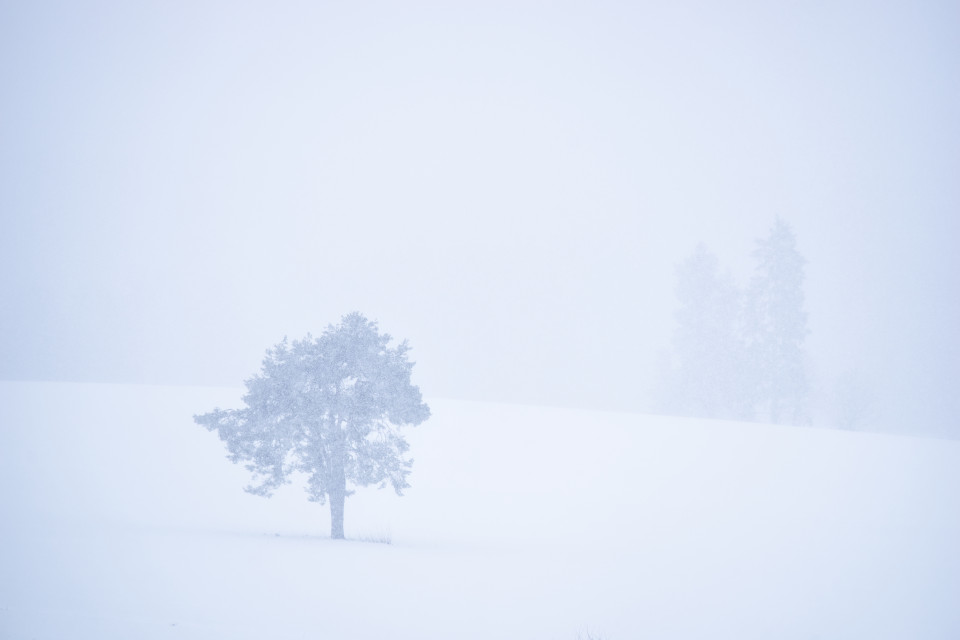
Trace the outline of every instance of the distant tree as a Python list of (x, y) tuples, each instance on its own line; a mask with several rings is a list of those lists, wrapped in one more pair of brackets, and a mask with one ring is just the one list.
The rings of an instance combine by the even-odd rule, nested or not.
[(852, 430), (862, 428), (874, 418), (874, 412), (877, 399), (874, 387), (868, 375), (861, 370), (855, 368), (847, 371), (838, 378), (835, 385), (833, 395), (833, 405), (835, 422), (838, 427)]
[(285, 340), (267, 351), (259, 374), (246, 381), (245, 409), (219, 410), (193, 417), (197, 423), (217, 433), (227, 446), (232, 463), (245, 462), (255, 481), (245, 490), (267, 498), (295, 472), (306, 473), (308, 499), (323, 504), (329, 498), (331, 515), (331, 538), (343, 539), (344, 499), (354, 492), (347, 487), (390, 483), (399, 496), (408, 485), (407, 478), (412, 462), (404, 457), (409, 448), (398, 427), (420, 424), (430, 416), (429, 407), (423, 402), (419, 388), (411, 383), (412, 362), (407, 359), (409, 348), (406, 341), (391, 349), (389, 335), (379, 333), (377, 325), (356, 312), (343, 317), (339, 326), (330, 325), (318, 339), (311, 336), (289, 343)]
[(754, 253), (757, 262), (755, 274), (747, 291), (745, 311), (745, 336), (750, 364), (748, 368), (754, 379), (754, 393), (763, 413), (773, 422), (787, 421), (800, 422), (807, 420), (806, 406), (808, 386), (805, 364), (805, 340), (809, 332), (804, 304), (803, 284), (805, 259), (798, 252), (794, 235), (788, 224), (777, 218), (768, 236), (758, 241)]
[(676, 328), (674, 334), (674, 365), (664, 389), (668, 397), (665, 404), (672, 404), (674, 410), (687, 415), (715, 418), (750, 418), (751, 408), (745, 397), (743, 347), (740, 336), (741, 307), (739, 291), (729, 274), (721, 274), (718, 259), (701, 244), (692, 255), (677, 267), (676, 293), (679, 307), (676, 313)]

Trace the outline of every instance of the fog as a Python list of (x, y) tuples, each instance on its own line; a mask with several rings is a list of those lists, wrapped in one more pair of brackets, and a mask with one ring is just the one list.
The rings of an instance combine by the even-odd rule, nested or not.
[(960, 11), (953, 3), (831, 3), (819, 6), (754, 3), (613, 3), (332, 4), (327, 3), (28, 3), (0, 5), (0, 297), (0, 378), (237, 386), (256, 371), (266, 348), (284, 338), (318, 332), (357, 309), (412, 346), (416, 381), (427, 396), (640, 411), (650, 410), (657, 354), (671, 345), (676, 265), (703, 242), (738, 281), (749, 278), (753, 246), (779, 216), (790, 224), (807, 263), (805, 288), (814, 424), (829, 424), (828, 391), (851, 368), (868, 372), (878, 399), (872, 428), (959, 437), (960, 323), (960, 82)]

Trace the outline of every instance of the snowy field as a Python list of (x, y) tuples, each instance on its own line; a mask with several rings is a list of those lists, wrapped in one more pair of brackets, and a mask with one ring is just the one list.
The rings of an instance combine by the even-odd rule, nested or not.
[(239, 405), (240, 389), (0, 382), (0, 515), (0, 636), (5, 640), (62, 639), (538, 639), (573, 640), (587, 633), (610, 640), (673, 639), (960, 638), (960, 442), (839, 431), (427, 399), (435, 417), (407, 433), (415, 463), (406, 497), (366, 488), (346, 501), (346, 541), (330, 541), (328, 508), (308, 502), (300, 487), (288, 486), (268, 501), (242, 492), (248, 474), (227, 461), (219, 439), (193, 423), (192, 414)]

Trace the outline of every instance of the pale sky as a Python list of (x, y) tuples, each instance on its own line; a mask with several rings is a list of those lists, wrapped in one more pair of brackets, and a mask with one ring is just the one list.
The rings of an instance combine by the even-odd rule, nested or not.
[(413, 346), (414, 380), (430, 396), (637, 410), (647, 409), (657, 351), (669, 347), (674, 308), (674, 266), (703, 241), (742, 283), (750, 275), (752, 246), (779, 215), (792, 225), (807, 266), (808, 351), (820, 394), (853, 366), (871, 373), (881, 398), (879, 420), (900, 429), (960, 433), (960, 257), (960, 7), (946, 2), (716, 3), (483, 3), (3, 2), (0, 6), (0, 297), (0, 378), (237, 386), (258, 370), (264, 350), (284, 337), (316, 333), (356, 309)]

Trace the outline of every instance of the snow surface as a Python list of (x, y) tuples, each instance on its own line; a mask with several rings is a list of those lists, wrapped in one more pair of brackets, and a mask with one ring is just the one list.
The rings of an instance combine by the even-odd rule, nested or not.
[[(573, 639), (587, 630), (608, 640), (723, 638), (960, 638), (960, 442), (828, 430), (427, 399), (435, 416), (407, 434), (415, 462), (406, 497), (364, 488), (346, 502), (346, 542), (329, 540), (329, 513), (292, 485), (268, 500), (242, 493), (248, 474), (226, 460), (221, 442), (191, 421), (194, 413), (238, 406), (241, 390), (227, 389), (0, 382), (0, 515), (0, 637), (5, 639), (214, 638), (406, 639), (479, 638)], [(358, 540), (391, 537), (391, 545)]]

